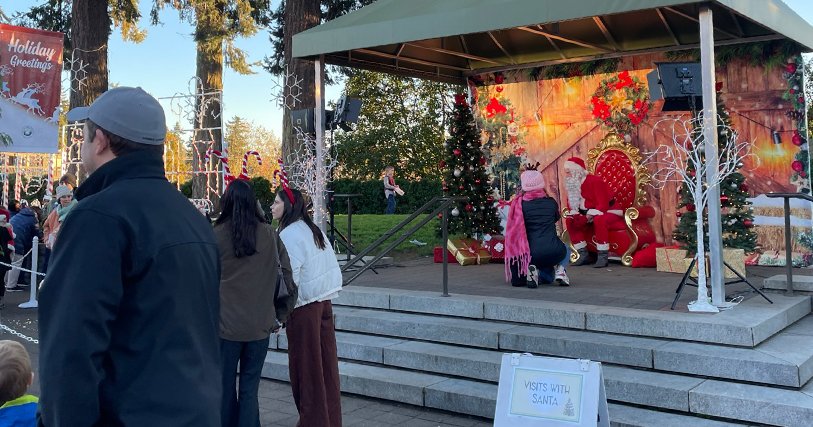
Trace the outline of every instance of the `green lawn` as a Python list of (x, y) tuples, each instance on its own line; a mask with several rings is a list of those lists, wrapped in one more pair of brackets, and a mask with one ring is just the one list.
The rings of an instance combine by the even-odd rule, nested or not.
[[(358, 252), (363, 250), (393, 227), (408, 217), (407, 215), (360, 214), (352, 216), (352, 242)], [(433, 255), (433, 248), (440, 245), (440, 237), (436, 237), (435, 231), (440, 220), (434, 218), (392, 251), (389, 255), (401, 260)], [(375, 255), (381, 252), (389, 243), (393, 242), (404, 233), (424, 219), (426, 215), (421, 215), (405, 227), (401, 231), (390, 238), (371, 254)], [(347, 236), (347, 215), (335, 215), (335, 222), (338, 230)], [(408, 241), (415, 240), (428, 243), (424, 246), (418, 246)]]

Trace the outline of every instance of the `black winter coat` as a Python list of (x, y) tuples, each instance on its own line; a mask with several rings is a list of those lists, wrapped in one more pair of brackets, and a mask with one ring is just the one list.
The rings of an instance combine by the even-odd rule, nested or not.
[(63, 223), (39, 301), (41, 412), (40, 426), (219, 426), (221, 401), (220, 346), (218, 333), (220, 262), (212, 227), (190, 202), (166, 180), (161, 157), (148, 153), (136, 153), (116, 158), (100, 167), (76, 190), (77, 205)]
[(527, 236), (533, 263), (539, 267), (556, 265), (565, 257), (566, 247), (557, 235), (555, 226), (560, 217), (558, 206), (555, 200), (549, 197), (544, 197), (522, 202), (522, 208)]

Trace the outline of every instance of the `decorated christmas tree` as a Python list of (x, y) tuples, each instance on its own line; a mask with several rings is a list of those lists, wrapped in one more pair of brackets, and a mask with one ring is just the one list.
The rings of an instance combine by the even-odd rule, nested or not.
[(443, 191), (446, 196), (467, 196), (469, 201), (460, 203), (452, 209), (449, 221), (449, 234), (471, 237), (499, 233), (500, 223), (494, 204), (494, 198), (485, 169), (486, 160), (481, 150), (480, 136), (475, 124), (473, 115), (464, 95), (455, 95), (454, 115), (450, 131), (451, 136), (444, 144), (446, 155), (440, 166), (444, 171)]
[[(750, 203), (747, 199), (749, 195), (744, 175), (736, 171), (725, 177), (719, 186), (720, 192), (721, 218), (723, 233), (723, 243), (724, 247), (743, 249), (747, 252), (754, 252), (757, 235), (752, 229), (753, 225), (753, 215)], [(681, 187), (678, 194), (679, 200), (678, 210), (676, 214), (679, 218), (679, 223), (672, 236), (684, 248), (694, 253), (697, 247), (696, 229), (697, 211), (690, 192), (685, 182)], [(717, 100), (718, 126), (718, 143), (720, 162), (725, 162), (729, 154), (723, 148), (731, 136), (731, 122), (729, 114), (719, 96)], [(696, 175), (690, 162), (688, 172), (691, 177)], [(705, 237), (705, 247), (708, 248), (708, 233)], [(707, 225), (707, 211), (702, 214)], [(738, 170), (744, 165), (740, 162), (736, 166)], [(701, 128), (696, 128), (695, 132), (701, 132)]]

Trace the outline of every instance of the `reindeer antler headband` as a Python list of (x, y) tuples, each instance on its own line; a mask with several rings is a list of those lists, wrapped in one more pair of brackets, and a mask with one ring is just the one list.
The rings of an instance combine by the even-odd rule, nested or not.
[(279, 169), (274, 172), (274, 177), (279, 180), (280, 184), (287, 195), (292, 205), (295, 203), (295, 198), (293, 193), (289, 187), (289, 183), (284, 163), (282, 159), (278, 159)]
[(536, 164), (528, 163), (525, 166), (525, 170), (537, 170), (537, 169), (540, 165), (540, 163), (538, 162), (534, 163)]

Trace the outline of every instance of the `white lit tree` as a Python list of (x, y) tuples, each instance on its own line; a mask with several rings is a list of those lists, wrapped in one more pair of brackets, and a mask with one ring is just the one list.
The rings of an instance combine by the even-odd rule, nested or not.
[(704, 181), (710, 167), (705, 158), (705, 139), (702, 131), (703, 127), (702, 114), (690, 119), (666, 119), (658, 122), (654, 128), (654, 133), (668, 127), (664, 132), (671, 133), (671, 144), (662, 144), (653, 152), (649, 153), (644, 164), (657, 165), (653, 175), (652, 184), (656, 189), (663, 189), (667, 183), (674, 182), (685, 186), (692, 198), (698, 214), (695, 227), (697, 246), (695, 256), (698, 275), (698, 291), (697, 300), (689, 304), (689, 311), (708, 312), (718, 312), (718, 308), (709, 302), (705, 256), (705, 226), (703, 213), (708, 204), (710, 190), (717, 186), (742, 166), (743, 160), (752, 156), (750, 142), (741, 140), (738, 133), (728, 126), (726, 121), (719, 117), (717, 134), (723, 133), (731, 136), (719, 144), (720, 155), (719, 166), (708, 183)]

